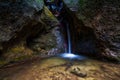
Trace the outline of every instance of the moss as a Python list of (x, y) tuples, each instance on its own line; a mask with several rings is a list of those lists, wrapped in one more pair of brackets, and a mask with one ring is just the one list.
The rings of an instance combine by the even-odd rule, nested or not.
[(44, 6), (43, 10), (43, 14), (41, 16), (42, 19), (46, 19), (53, 20), (57, 21), (57, 20), (50, 10), (45, 6)]
[(8, 50), (8, 51), (3, 54), (1, 60), (0, 61), (0, 65), (3, 65), (12, 61), (12, 62), (19, 61), (29, 58), (33, 56), (33, 51), (25, 47), (25, 44), (24, 46), (21, 42), (21, 44), (16, 45)]
[(0, 60), (0, 67), (8, 63), (7, 61)]
[(45, 6), (44, 7), (41, 15), (41, 19), (45, 24), (45, 30), (48, 31), (54, 26), (57, 26), (55, 25), (59, 24), (59, 22), (49, 9)]
[(18, 46), (13, 48), (9, 51), (13, 53), (18, 53), (22, 52), (25, 48), (22, 46), (20, 47)]
[(12, 60), (10, 60), (16, 62), (17, 61), (21, 61), (27, 59), (31, 59), (29, 58), (33, 57), (33, 55), (25, 55), (21, 56)]

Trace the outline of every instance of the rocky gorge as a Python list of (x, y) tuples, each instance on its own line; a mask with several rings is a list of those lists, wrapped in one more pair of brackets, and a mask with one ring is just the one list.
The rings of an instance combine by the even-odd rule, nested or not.
[[(97, 76), (97, 79), (93, 79), (94, 77), (90, 71), (88, 71), (89, 75), (84, 70), (83, 73), (86, 73), (86, 77), (88, 75), (93, 76), (87, 79), (86, 80), (103, 80), (104, 77), (107, 77), (106, 80), (116, 80), (120, 77), (119, 73), (120, 51), (120, 1), (118, 0), (82, 0), (46, 0), (0, 0), (0, 70), (4, 70), (7, 66), (11, 68), (15, 65), (16, 70), (17, 72), (17, 68), (16, 64), (22, 68), (26, 67), (29, 62), (33, 63), (34, 64), (30, 63), (31, 67), (35, 67), (32, 65), (35, 64), (41, 68), (43, 67), (39, 66), (39, 60), (36, 60), (36, 59), (40, 59), (41, 63), (42, 59), (43, 59), (43, 61), (41, 64), (47, 65), (47, 61), (42, 58), (51, 57), (50, 59), (48, 58), (49, 61), (53, 60), (53, 62), (49, 62), (48, 67), (50, 67), (52, 63), (56, 65), (56, 61), (60, 62), (60, 67), (62, 71), (62, 73), (61, 74), (69, 75), (66, 73), (64, 73), (63, 67), (61, 67), (62, 60), (68, 67), (71, 66), (75, 67), (77, 63), (81, 67), (85, 67), (90, 68), (87, 66), (95, 66), (91, 68), (93, 68), (99, 73), (101, 74), (102, 70), (100, 64), (104, 65), (105, 67), (105, 71), (102, 71), (107, 73), (109, 73), (111, 69), (112, 71), (117, 70), (115, 73), (111, 73), (109, 76), (105, 73), (100, 79), (100, 76)], [(88, 57), (99, 61), (89, 60), (84, 62), (86, 62), (86, 63), (82, 65), (82, 63), (73, 61), (73, 64), (72, 64), (65, 60), (57, 58), (56, 57), (52, 59), (51, 58), (62, 53), (73, 53), (79, 55), (83, 55)], [(79, 80), (75, 77), (72, 79), (61, 79), (61, 75), (60, 74), (60, 78), (56, 78), (54, 77), (51, 79), (50, 76), (44, 79), (45, 78), (37, 79), (32, 79), (35, 80)], [(28, 80), (24, 78), (15, 79), (11, 77), (5, 80)], [(0, 79), (4, 80), (3, 76), (5, 78), (7, 74), (3, 71), (0, 71), (0, 74), (4, 73)], [(7, 69), (11, 72), (10, 73), (9, 75), (14, 72), (14, 71)], [(21, 64), (21, 63), (25, 65), (26, 66), (20, 66), (19, 63)], [(113, 70), (111, 66), (116, 66)], [(117, 76), (112, 78), (111, 78), (110, 75), (114, 76)], [(34, 59), (38, 62), (34, 62), (33, 61)], [(53, 70), (51, 73), (54, 73), (54, 67)], [(46, 70), (45, 74), (46, 73), (50, 73)], [(85, 80), (85, 79), (80, 78), (80, 80)], [(112, 63), (118, 63), (116, 64), (112, 65), (114, 64)], [(92, 63), (91, 61), (93, 61), (93, 65)], [(98, 62), (100, 61), (104, 61), (102, 62)], [(20, 74), (23, 73), (21, 71)], [(97, 66), (94, 65), (96, 64)], [(99, 68), (97, 67), (100, 66)], [(56, 69), (55, 72), (57, 71)]]

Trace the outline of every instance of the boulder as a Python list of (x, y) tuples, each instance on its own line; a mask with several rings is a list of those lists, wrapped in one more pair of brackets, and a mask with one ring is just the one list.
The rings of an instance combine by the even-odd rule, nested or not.
[[(45, 53), (46, 54), (50, 53), (51, 54), (59, 52), (58, 49), (58, 48), (62, 50), (60, 46), (58, 45), (60, 44), (62, 45), (59, 36), (60, 38), (59, 29), (59, 23), (57, 19), (55, 17), (44, 4), (43, 0), (32, 0), (34, 1), (28, 0), (1, 0), (0, 5), (0, 53), (0, 66), (9, 62), (11, 62), (23, 60), (31, 57), (38, 56)], [(35, 46), (38, 45), (37, 47)]]
[(0, 39), (1, 49), (6, 49), (10, 44), (10, 46), (14, 44), (13, 43), (21, 41), (22, 39), (24, 40), (29, 36), (34, 35), (40, 31), (43, 27), (42, 21), (39, 19), (37, 18), (40, 18), (40, 15), (43, 8), (44, 3), (42, 2), (44, 1), (38, 0), (33, 1), (23, 0), (2, 0), (0, 3), (0, 16), (1, 14), (0, 19)]

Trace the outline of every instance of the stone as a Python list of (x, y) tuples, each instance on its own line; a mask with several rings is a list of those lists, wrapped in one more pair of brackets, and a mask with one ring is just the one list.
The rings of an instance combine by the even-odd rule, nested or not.
[[(24, 0), (20, 0), (13, 2), (9, 0), (7, 1), (1, 1), (0, 4), (0, 11), (1, 9), (0, 13), (1, 17), (0, 15), (0, 44), (1, 48), (0, 50), (5, 50), (6, 52), (7, 48), (11, 47), (15, 44), (20, 42), (21, 41), (26, 41), (26, 40), (29, 36), (33, 36), (37, 34), (43, 27), (43, 22), (36, 18), (40, 18), (41, 14), (38, 12), (41, 12), (43, 8), (44, 3), (42, 2), (44, 1), (38, 0), (32, 1)], [(33, 32), (35, 33), (32, 33)]]
[[(59, 48), (60, 49), (58, 42), (59, 43), (62, 45), (59, 40), (60, 35), (58, 34), (59, 30), (60, 29), (54, 27), (59, 27), (59, 22), (55, 17), (44, 4), (43, 0), (33, 0), (35, 1), (27, 0), (2, 0), (0, 3), (0, 41), (0, 57), (2, 57), (3, 61), (7, 60), (7, 62), (13, 61), (15, 60), (20, 61), (18, 60), (22, 59), (24, 60), (25, 58), (30, 56), (31, 57), (35, 55), (42, 54), (48, 55), (48, 51), (51, 54), (61, 52), (57, 49)], [(21, 49), (22, 46), (25, 49)], [(54, 53), (51, 53), (52, 52)]]
[[(119, 33), (120, 35), (120, 30), (119, 26), (120, 26), (120, 8), (119, 9), (120, 1), (118, 0), (114, 0), (116, 1), (110, 0), (105, 0), (107, 1), (102, 0), (98, 1), (94, 0), (90, 1), (91, 0), (75, 0), (77, 1), (71, 0), (64, 0), (65, 4), (69, 10), (67, 9), (74, 17), (75, 20), (78, 19), (78, 21), (76, 21), (76, 24), (73, 20), (75, 27), (77, 27), (76, 33), (78, 29), (79, 30), (77, 34), (82, 34), (81, 29), (82, 28), (84, 27), (85, 29), (83, 32), (85, 32), (86, 35), (87, 33), (88, 28), (87, 27), (91, 28), (96, 38), (94, 42), (97, 52), (95, 53), (99, 53), (97, 55), (102, 55), (100, 56), (115, 60), (120, 61), (120, 40)], [(81, 47), (86, 47), (86, 44), (85, 44)], [(82, 37), (82, 36), (79, 35), (77, 36), (82, 38)], [(89, 50), (88, 52), (84, 52), (87, 53), (91, 53)], [(87, 37), (89, 35), (85, 36), (83, 38)], [(78, 10), (73, 10), (74, 8)], [(96, 55), (97, 54), (94, 54), (92, 55)], [(85, 26), (86, 26), (87, 26), (86, 29)], [(87, 40), (90, 41), (90, 39)], [(78, 43), (79, 44), (81, 45), (82, 44)], [(79, 25), (81, 26), (76, 26)], [(82, 49), (79, 50), (78, 52)], [(79, 46), (78, 48), (80, 48)], [(94, 53), (93, 51), (92, 53)], [(75, 18), (76, 16), (76, 19)], [(83, 25), (84, 23), (84, 26)], [(89, 47), (90, 49), (90, 46)], [(88, 51), (88, 48), (87, 49)]]
[(79, 68), (80, 67), (75, 67), (69, 72), (77, 76), (82, 77), (83, 77), (83, 78), (87, 76), (87, 73)]

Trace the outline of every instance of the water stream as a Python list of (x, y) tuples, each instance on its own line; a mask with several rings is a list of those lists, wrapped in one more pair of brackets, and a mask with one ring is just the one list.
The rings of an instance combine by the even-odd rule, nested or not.
[(66, 25), (67, 28), (66, 32), (67, 30), (67, 36), (68, 40), (67, 38), (68, 42), (68, 52), (66, 53), (70, 53), (68, 54), (72, 53), (71, 45), (72, 47), (71, 42), (71, 37), (70, 33), (69, 24)]
[[(56, 16), (56, 18), (60, 17), (60, 19), (58, 19), (61, 24), (64, 24), (62, 26), (63, 29), (65, 29), (63, 31), (65, 31), (64, 35), (66, 35), (66, 37), (65, 40), (67, 40), (66, 42), (68, 43), (64, 43), (67, 44), (67, 48), (66, 48), (66, 46), (65, 46), (65, 50), (67, 49), (67, 52), (65, 51), (64, 53), (59, 56), (64, 57), (64, 58), (69, 58), (69, 59), (79, 59), (79, 60), (84, 59), (86, 57), (80, 56), (72, 53), (72, 42), (71, 41), (73, 41), (71, 40), (70, 26), (68, 20), (64, 18), (63, 16), (60, 15), (61, 14), (61, 12), (64, 5), (63, 5), (63, 2), (62, 1), (58, 3), (55, 0), (54, 3), (53, 2), (46, 2), (47, 7), (48, 6), (49, 9), (51, 10), (51, 11)], [(52, 6), (54, 6), (54, 8)], [(51, 9), (49, 7), (51, 7)], [(55, 14), (54, 12), (56, 12)], [(57, 5), (57, 4), (59, 4)], [(56, 4), (57, 3), (57, 4)], [(57, 13), (57, 14), (56, 14)], [(57, 16), (56, 16), (57, 15)]]

